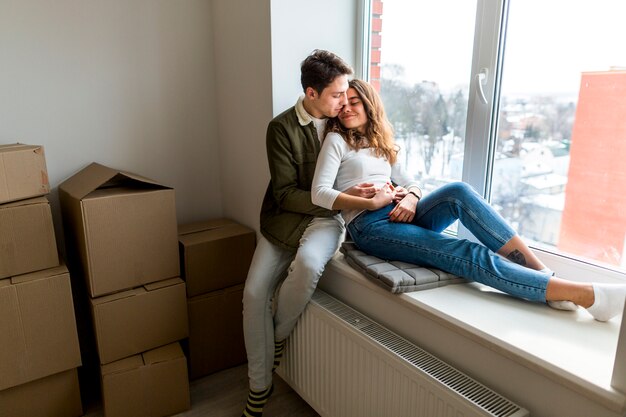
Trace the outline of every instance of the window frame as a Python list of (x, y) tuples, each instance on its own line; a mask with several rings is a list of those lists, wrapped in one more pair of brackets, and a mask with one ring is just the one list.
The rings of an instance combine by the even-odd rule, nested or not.
[[(495, 150), (497, 138), (501, 80), (506, 40), (506, 27), (510, 0), (477, 0), (476, 19), (473, 57), (472, 61), (462, 178), (463, 181), (471, 185), (485, 198), (490, 201)], [(575, 258), (571, 255), (554, 252), (531, 246), (531, 250), (551, 269), (559, 271), (559, 277), (576, 281), (618, 283), (626, 283), (626, 272), (606, 266)], [(359, 0), (359, 7), (357, 43), (355, 76), (369, 80), (371, 19), (371, 0)], [(481, 102), (477, 88), (478, 76), (482, 69), (487, 69), (487, 77), (483, 85), (483, 90), (487, 100), (487, 105)], [(465, 239), (476, 240), (467, 229), (459, 225), (458, 236)]]

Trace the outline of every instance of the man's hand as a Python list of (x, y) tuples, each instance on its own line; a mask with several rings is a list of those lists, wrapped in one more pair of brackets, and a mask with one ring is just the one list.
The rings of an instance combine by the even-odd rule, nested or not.
[[(404, 190), (405, 192), (404, 196), (396, 205), (393, 210), (389, 213), (390, 221), (395, 222), (403, 222), (408, 223), (412, 222), (416, 212), (416, 207), (419, 200), (415, 195), (409, 193)], [(398, 190), (396, 187), (396, 192)]]
[(350, 188), (343, 192), (345, 193), (354, 196), (366, 198), (371, 198), (375, 195), (378, 190), (374, 186), (374, 184), (370, 183), (361, 183)]

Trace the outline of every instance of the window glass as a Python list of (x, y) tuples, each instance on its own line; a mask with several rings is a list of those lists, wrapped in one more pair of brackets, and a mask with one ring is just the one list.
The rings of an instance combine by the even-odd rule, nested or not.
[(462, 175), (469, 83), (471, 70), (476, 2), (464, 0), (441, 0), (437, 1), (409, 0), (373, 0), (372, 7), (370, 81), (379, 90), (389, 118), (394, 128), (396, 142), (401, 148), (402, 162), (408, 172), (420, 180), (427, 192), (447, 182), (461, 180)]
[(500, 100), (497, 141), (491, 189), (491, 202), (525, 239), (535, 246), (601, 264), (618, 267), (626, 265), (624, 242), (626, 234), (626, 195), (623, 191), (626, 177), (626, 51), (624, 47), (626, 4), (623, 0), (573, 1), (557, 0), (511, 0), (509, 10)]

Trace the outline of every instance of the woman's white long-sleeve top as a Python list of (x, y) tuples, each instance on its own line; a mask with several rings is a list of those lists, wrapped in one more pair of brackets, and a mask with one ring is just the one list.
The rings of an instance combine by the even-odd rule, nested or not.
[[(419, 186), (416, 182), (406, 174), (398, 160), (393, 166), (384, 158), (376, 156), (373, 150), (369, 148), (364, 148), (357, 150), (351, 149), (340, 134), (332, 132), (325, 137), (317, 162), (311, 192), (313, 204), (326, 208), (331, 209), (338, 195), (353, 186), (363, 183), (372, 183), (378, 188), (390, 181), (407, 189)], [(346, 210), (341, 211), (342, 216), (347, 224), (364, 210)]]

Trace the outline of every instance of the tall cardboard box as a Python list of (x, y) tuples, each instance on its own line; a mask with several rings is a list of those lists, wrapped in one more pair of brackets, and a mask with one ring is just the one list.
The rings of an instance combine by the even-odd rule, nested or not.
[(102, 366), (101, 371), (104, 413), (106, 417), (154, 417), (167, 416), (187, 410), (190, 406), (190, 398), (187, 371), (186, 360), (178, 343), (169, 345)]
[(96, 298), (90, 300), (100, 363), (105, 364), (186, 338), (188, 334), (188, 319), (186, 306), (185, 283), (179, 278), (171, 279), (148, 284), (134, 289)]
[(195, 379), (217, 371), (238, 365), (246, 361), (246, 354), (243, 335), (242, 308), (243, 285), (235, 286), (205, 294), (188, 299), (189, 322), (190, 326), (189, 337), (186, 345), (189, 361), (189, 374), (191, 379)]
[(78, 417), (83, 415), (77, 372), (76, 368), (74, 368), (21, 385), (0, 391), (0, 415), (9, 417)]
[(145, 284), (179, 276), (179, 264), (174, 190), (141, 176), (92, 163), (58, 186), (68, 249), (73, 263), (79, 262), (79, 268), (86, 281), (89, 294), (95, 297), (140, 286)]
[(69, 275), (66, 267), (61, 266), (51, 269), (0, 280), (0, 390), (19, 385), (80, 366), (81, 362)]
[(19, 144), (0, 144), (0, 204), (7, 202), (15, 201), (48, 194), (50, 189), (43, 146)]
[(179, 226), (179, 247), (181, 255), (182, 271), (182, 276), (187, 285), (187, 296), (191, 297), (240, 284), (245, 282), (256, 244), (256, 236), (253, 230), (228, 219), (218, 219)]
[(58, 266), (59, 262), (52, 217), (50, 206), (46, 197), (39, 197), (25, 200), (0, 205), (0, 278), (18, 275), (34, 271), (41, 270)]

